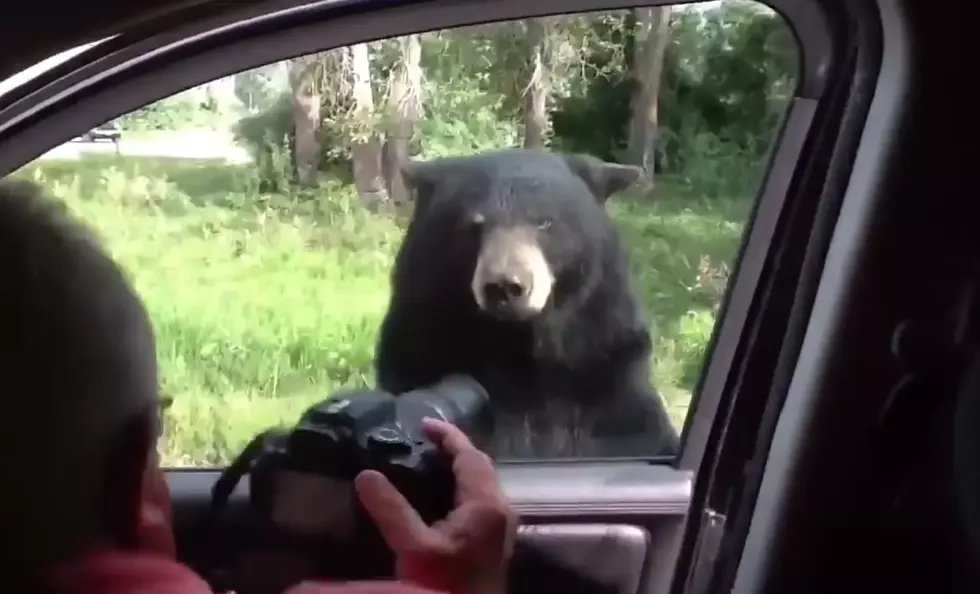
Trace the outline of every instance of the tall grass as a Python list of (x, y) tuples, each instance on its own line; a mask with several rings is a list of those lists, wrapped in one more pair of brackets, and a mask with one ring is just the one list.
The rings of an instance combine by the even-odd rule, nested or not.
[[(155, 326), (163, 392), (174, 398), (162, 445), (165, 463), (176, 466), (221, 464), (236, 453), (254, 433), (271, 425), (291, 423), (306, 406), (344, 386), (372, 385), (372, 361), (376, 332), (387, 303), (389, 271), (403, 231), (398, 222), (360, 207), (350, 188), (333, 183), (302, 193), (274, 194), (258, 192), (258, 180), (247, 168), (207, 162), (108, 156), (67, 162), (45, 161), (28, 166), (16, 175), (39, 181), (97, 231), (110, 253), (124, 266), (147, 305)], [(724, 286), (725, 274), (737, 249), (750, 201), (740, 198), (703, 200), (671, 190), (669, 184), (656, 202), (620, 198), (609, 207), (632, 249), (632, 274), (649, 314), (656, 345), (652, 377), (678, 426), (684, 418)]]

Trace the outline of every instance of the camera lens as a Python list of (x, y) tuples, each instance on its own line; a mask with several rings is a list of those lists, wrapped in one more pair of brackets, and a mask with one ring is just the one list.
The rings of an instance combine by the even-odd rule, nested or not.
[(470, 426), (477, 422), (486, 410), (488, 399), (487, 391), (477, 382), (468, 376), (460, 375), (452, 375), (433, 386), (402, 394), (397, 400), (399, 421), (406, 430), (412, 431), (414, 427), (420, 427), (422, 419), (426, 417), (441, 419), (458, 426), (465, 431)]

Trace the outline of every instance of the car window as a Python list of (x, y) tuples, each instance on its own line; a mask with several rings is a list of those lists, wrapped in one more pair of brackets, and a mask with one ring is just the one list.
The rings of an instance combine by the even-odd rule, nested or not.
[(103, 39), (78, 46), (54, 55), (14, 75), (0, 81), (0, 96), (34, 79), (87, 50), (113, 38), (109, 37)]
[[(15, 174), (42, 183), (95, 229), (135, 281), (155, 324), (163, 394), (171, 398), (161, 447), (165, 464), (179, 467), (224, 465), (262, 428), (294, 422), (306, 407), (342, 389), (381, 386), (399, 392), (420, 388), (455, 371), (470, 373), (487, 389), (495, 416), (483, 435), (485, 447), (500, 459), (648, 456), (675, 452), (742, 240), (797, 80), (799, 56), (794, 37), (777, 13), (752, 2), (711, 3), (575, 14), (428, 32), (296, 57), (195, 87), (129, 113), (40, 157)], [(546, 151), (553, 159), (504, 150), (516, 147)]]

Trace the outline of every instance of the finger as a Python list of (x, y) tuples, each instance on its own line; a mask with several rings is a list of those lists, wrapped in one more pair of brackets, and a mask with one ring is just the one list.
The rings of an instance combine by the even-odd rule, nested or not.
[(477, 450), (461, 452), (453, 461), (453, 471), (456, 482), (457, 500), (460, 504), (467, 501), (480, 501), (494, 504), (498, 506), (507, 506), (506, 499), (501, 488), (496, 471), (491, 460), (483, 453)]
[(454, 425), (448, 422), (432, 418), (425, 418), (423, 421), (423, 430), (426, 436), (454, 458), (461, 452), (476, 449), (466, 434)]
[(496, 500), (503, 501), (503, 497), (494, 465), (492, 459), (474, 446), (468, 437), (459, 429), (450, 423), (436, 419), (426, 418), (423, 422), (423, 428), (427, 437), (453, 458), (453, 469), (456, 481), (457, 499), (462, 502), (468, 499)]
[(400, 492), (381, 474), (375, 471), (363, 471), (354, 479), (355, 488), (360, 501), (368, 514), (375, 523), (382, 537), (391, 549), (397, 553), (402, 552), (426, 550), (439, 546), (440, 536), (429, 528)]

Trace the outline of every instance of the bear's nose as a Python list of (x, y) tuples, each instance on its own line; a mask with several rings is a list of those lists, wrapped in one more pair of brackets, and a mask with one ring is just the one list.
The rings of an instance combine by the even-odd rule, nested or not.
[(492, 305), (503, 305), (526, 296), (528, 292), (528, 286), (516, 277), (509, 276), (507, 277), (500, 277), (484, 284), (483, 291), (487, 304)]

